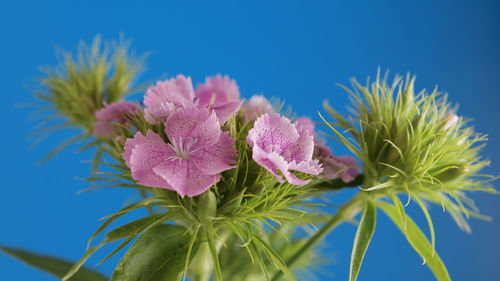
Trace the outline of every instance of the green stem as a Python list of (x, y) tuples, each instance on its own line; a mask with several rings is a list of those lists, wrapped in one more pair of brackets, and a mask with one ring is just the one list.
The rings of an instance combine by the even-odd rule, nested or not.
[[(354, 218), (361, 210), (362, 204), (365, 194), (364, 192), (360, 192), (353, 197), (353, 198), (340, 208), (338, 210), (334, 216), (332, 216), (330, 220), (313, 236), (289, 259), (287, 261), (287, 265), (290, 269), (296, 261), (297, 262), (302, 255), (308, 251), (337, 226), (346, 220), (350, 220)], [(280, 278), (283, 273), (282, 271), (277, 271), (271, 280), (276, 281)]]
[[(147, 194), (145, 190), (141, 189), (139, 189), (139, 191), (140, 195), (143, 200), (147, 198)], [(153, 215), (155, 213), (152, 207), (150, 206), (145, 207), (147, 208), (149, 215)]]

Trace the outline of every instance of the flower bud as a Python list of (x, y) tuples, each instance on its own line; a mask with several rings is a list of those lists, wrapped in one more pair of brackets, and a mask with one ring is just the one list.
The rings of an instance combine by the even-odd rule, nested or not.
[(208, 191), (199, 196), (198, 203), (198, 217), (203, 221), (208, 221), (212, 218), (216, 216), (217, 206), (217, 200), (215, 194), (210, 190), (208, 190)]

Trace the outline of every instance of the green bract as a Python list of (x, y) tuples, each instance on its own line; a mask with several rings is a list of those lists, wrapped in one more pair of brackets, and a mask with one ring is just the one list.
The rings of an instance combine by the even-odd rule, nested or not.
[[(455, 115), (446, 95), (434, 90), (431, 94), (423, 90), (417, 93), (414, 89), (414, 79), (408, 74), (404, 81), (399, 75), (390, 83), (378, 75), (376, 81), (363, 86), (353, 79), (353, 90), (346, 88), (353, 100), (354, 108), (349, 116), (345, 117), (325, 103), (325, 108), (336, 120), (335, 124), (326, 123), (334, 133), (334, 137), (349, 148), (363, 163), (364, 179), (359, 197), (355, 197), (351, 202), (361, 202), (366, 210), (373, 209), (372, 199), (375, 199), (375, 205), (383, 210), (401, 230), (415, 250), (421, 255), (438, 280), (451, 280), (444, 265), (435, 251), (435, 232), (431, 217), (426, 206), (426, 201), (442, 205), (443, 209), (449, 212), (460, 228), (470, 231), (467, 220), (470, 216), (484, 218), (467, 194), (470, 190), (497, 193), (489, 184), (495, 177), (478, 173), (490, 162), (481, 159), (479, 152), (486, 140), (485, 136), (474, 132), (464, 119)], [(363, 215), (356, 237), (352, 254), (350, 280), (356, 280), (360, 265), (374, 229), (376, 213), (372, 211), (369, 217), (373, 225), (366, 226), (366, 211)], [(406, 213), (405, 208), (413, 197), (427, 219), (431, 236), (431, 243)], [(333, 127), (341, 127), (354, 138), (349, 140)], [(397, 195), (406, 195), (408, 199), (404, 206)], [(387, 198), (394, 206), (384, 202)], [(331, 229), (335, 226), (327, 223)]]
[(41, 88), (34, 92), (35, 97), (42, 102), (37, 105), (39, 118), (43, 118), (38, 130), (30, 136), (44, 138), (45, 134), (61, 129), (72, 128), (83, 130), (83, 132), (70, 138), (54, 149), (44, 160), (48, 159), (66, 146), (74, 142), (85, 140), (92, 134), (96, 111), (102, 108), (104, 103), (113, 103), (121, 100), (127, 95), (134, 91), (133, 87), (138, 75), (143, 69), (143, 58), (135, 58), (129, 51), (129, 43), (107, 42), (102, 42), (98, 35), (90, 45), (80, 42), (76, 56), (64, 51), (60, 53), (60, 64), (55, 67), (48, 67), (42, 68), (44, 75), (40, 80)]

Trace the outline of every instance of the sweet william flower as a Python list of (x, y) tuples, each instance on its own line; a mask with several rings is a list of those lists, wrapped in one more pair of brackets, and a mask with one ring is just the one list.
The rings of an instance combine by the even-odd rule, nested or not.
[(220, 173), (234, 167), (234, 140), (229, 137), (227, 132), (222, 132), (218, 121), (214, 113), (210, 114), (205, 110), (192, 107), (181, 109), (169, 115), (165, 125), (165, 133), (170, 143), (166, 143), (159, 135), (151, 131), (145, 136), (138, 132), (133, 139), (127, 139), (123, 155), (127, 165), (131, 168), (132, 177), (142, 185), (164, 188), (176, 191), (182, 196), (186, 195), (190, 197), (198, 195), (209, 189), (212, 185), (220, 180)]
[[(329, 148), (325, 144), (324, 140), (319, 139), (315, 139), (314, 155), (320, 162), (323, 167), (323, 171), (321, 174), (326, 178), (330, 180), (340, 178), (344, 182), (351, 182), (357, 177), (360, 171), (356, 159), (348, 156), (334, 156)], [(312, 135), (316, 137), (314, 121), (306, 117), (302, 117), (297, 119), (294, 123), (296, 126), (308, 131)]]
[(195, 93), (197, 105), (201, 108), (209, 108), (215, 112), (220, 123), (224, 124), (232, 115), (238, 111), (242, 103), (239, 96), (239, 89), (234, 79), (230, 79), (227, 75), (223, 76), (218, 74), (214, 77), (207, 77), (205, 83), (197, 85)]
[(109, 104), (105, 103), (103, 108), (95, 112), (95, 116), (97, 120), (93, 126), (93, 134), (96, 136), (100, 136), (110, 138), (112, 137), (114, 131), (118, 129), (115, 123), (113, 125), (113, 121), (121, 123), (125, 123), (127, 121), (126, 116), (129, 115), (134, 114), (141, 109), (139, 105), (133, 102), (122, 101)]
[[(296, 177), (291, 171), (299, 171), (307, 174), (316, 175), (322, 172), (322, 168), (318, 161), (312, 159), (314, 146), (314, 137), (305, 129), (301, 126), (298, 127), (291, 123), (289, 119), (276, 113), (271, 114), (267, 113), (258, 118), (255, 122), (247, 137), (247, 142), (253, 149), (253, 160), (266, 169), (275, 176), (278, 181), (282, 183), (286, 181), (292, 184), (299, 185), (307, 184), (310, 180), (302, 180)], [(278, 174), (279, 170), (282, 175)]]
[(323, 165), (324, 171), (323, 169), (322, 175), (326, 178), (330, 180), (340, 178), (343, 182), (347, 183), (352, 181), (359, 175), (360, 171), (357, 160), (355, 158), (348, 156), (334, 156), (329, 148), (322, 143), (317, 142), (315, 146), (315, 156)]
[(146, 92), (144, 99), (146, 117), (150, 123), (154, 123), (156, 118), (164, 122), (176, 109), (188, 107), (193, 107), (195, 96), (191, 78), (183, 75), (178, 75), (177, 77), (164, 81), (160, 81), (154, 86), (149, 87)]
[(248, 101), (244, 103), (242, 109), (242, 113), (243, 121), (247, 122), (249, 121), (253, 121), (261, 115), (267, 113), (273, 113), (275, 112), (270, 102), (262, 95), (254, 95)]

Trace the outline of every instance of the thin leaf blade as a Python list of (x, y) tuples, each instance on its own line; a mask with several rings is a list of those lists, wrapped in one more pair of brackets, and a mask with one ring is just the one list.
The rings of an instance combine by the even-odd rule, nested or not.
[(356, 281), (363, 259), (372, 237), (375, 229), (376, 223), (376, 208), (372, 201), (368, 199), (365, 204), (361, 220), (358, 227), (355, 238), (352, 251), (351, 258), (350, 268), (349, 281)]
[[(0, 251), (2, 251), (6, 254), (23, 262), (31, 266), (46, 272), (56, 277), (62, 278), (74, 264), (65, 260), (49, 256), (34, 253), (20, 249), (0, 246)], [(97, 272), (84, 267), (79, 271), (71, 278), (67, 280), (71, 281), (105, 281), (109, 279)]]
[(377, 201), (376, 204), (382, 211), (384, 211), (402, 232), (406, 237), (409, 243), (424, 260), (435, 276), (440, 281), (451, 281), (449, 274), (443, 262), (437, 253), (435, 253), (432, 246), (427, 238), (413, 220), (408, 216), (406, 221), (407, 225), (407, 229), (405, 233), (404, 226), (399, 214), (397, 208), (390, 204), (381, 201)]

